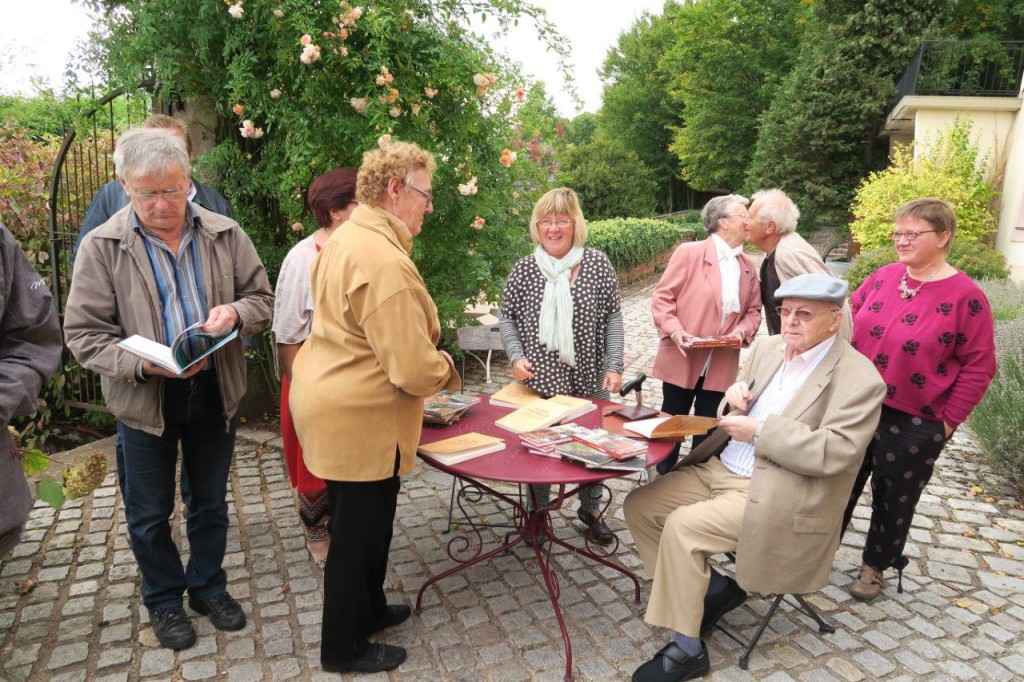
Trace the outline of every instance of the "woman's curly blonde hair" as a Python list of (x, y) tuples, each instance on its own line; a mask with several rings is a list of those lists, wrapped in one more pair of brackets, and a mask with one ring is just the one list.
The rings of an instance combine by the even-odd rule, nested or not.
[(390, 179), (394, 177), (402, 178), (405, 185), (409, 186), (416, 170), (424, 168), (431, 176), (436, 168), (433, 155), (413, 143), (393, 141), (376, 149), (365, 152), (358, 173), (356, 187), (356, 198), (359, 202), (379, 207), (385, 203), (387, 188)]

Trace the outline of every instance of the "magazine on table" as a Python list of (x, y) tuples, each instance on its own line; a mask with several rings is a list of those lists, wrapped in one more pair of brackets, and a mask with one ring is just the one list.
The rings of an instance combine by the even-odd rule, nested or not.
[(191, 367), (217, 350), (238, 336), (238, 327), (221, 337), (202, 331), (203, 321), (188, 327), (177, 335), (169, 346), (136, 334), (117, 343), (117, 347), (163, 368), (180, 376)]
[(424, 406), (423, 419), (427, 424), (446, 425), (451, 424), (459, 418), (471, 407), (480, 402), (480, 398), (467, 394), (452, 393), (443, 390), (423, 400)]
[(646, 457), (636, 457), (626, 460), (619, 460), (602, 452), (576, 441), (557, 446), (555, 450), (563, 457), (583, 464), (588, 468), (631, 471), (640, 472), (646, 468)]

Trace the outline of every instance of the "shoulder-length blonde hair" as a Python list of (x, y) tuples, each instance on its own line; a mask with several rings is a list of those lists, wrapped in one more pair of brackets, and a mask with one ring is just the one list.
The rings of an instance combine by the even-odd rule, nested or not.
[(569, 216), (574, 222), (574, 246), (584, 246), (588, 233), (587, 224), (580, 207), (577, 194), (571, 188), (563, 187), (548, 191), (538, 200), (533, 209), (530, 224), (530, 236), (534, 245), (540, 245), (540, 235), (537, 223), (546, 216), (552, 214)]
[(431, 177), (436, 168), (433, 155), (413, 143), (394, 141), (377, 149), (373, 149), (364, 153), (363, 160), (358, 172), (355, 197), (359, 202), (380, 207), (385, 203), (388, 184), (392, 177), (401, 178), (407, 187), (411, 184), (414, 173), (420, 168), (425, 169)]

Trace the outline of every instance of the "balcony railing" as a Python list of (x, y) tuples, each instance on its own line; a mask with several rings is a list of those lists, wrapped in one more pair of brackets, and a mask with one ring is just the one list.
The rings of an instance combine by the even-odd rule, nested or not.
[(1020, 93), (1022, 76), (1024, 72), (1024, 42), (962, 41), (922, 41), (897, 85), (898, 91), (894, 105), (904, 97), (910, 95), (977, 96), (986, 97), (1016, 97)]

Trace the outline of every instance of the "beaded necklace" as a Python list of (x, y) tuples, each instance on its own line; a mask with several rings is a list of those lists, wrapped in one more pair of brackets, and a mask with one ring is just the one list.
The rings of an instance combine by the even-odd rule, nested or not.
[(899, 283), (900, 298), (904, 300), (911, 300), (918, 294), (926, 283), (929, 282), (941, 271), (945, 264), (943, 263), (926, 278), (921, 281), (917, 287), (912, 289), (907, 285), (908, 273), (909, 268), (905, 269)]

